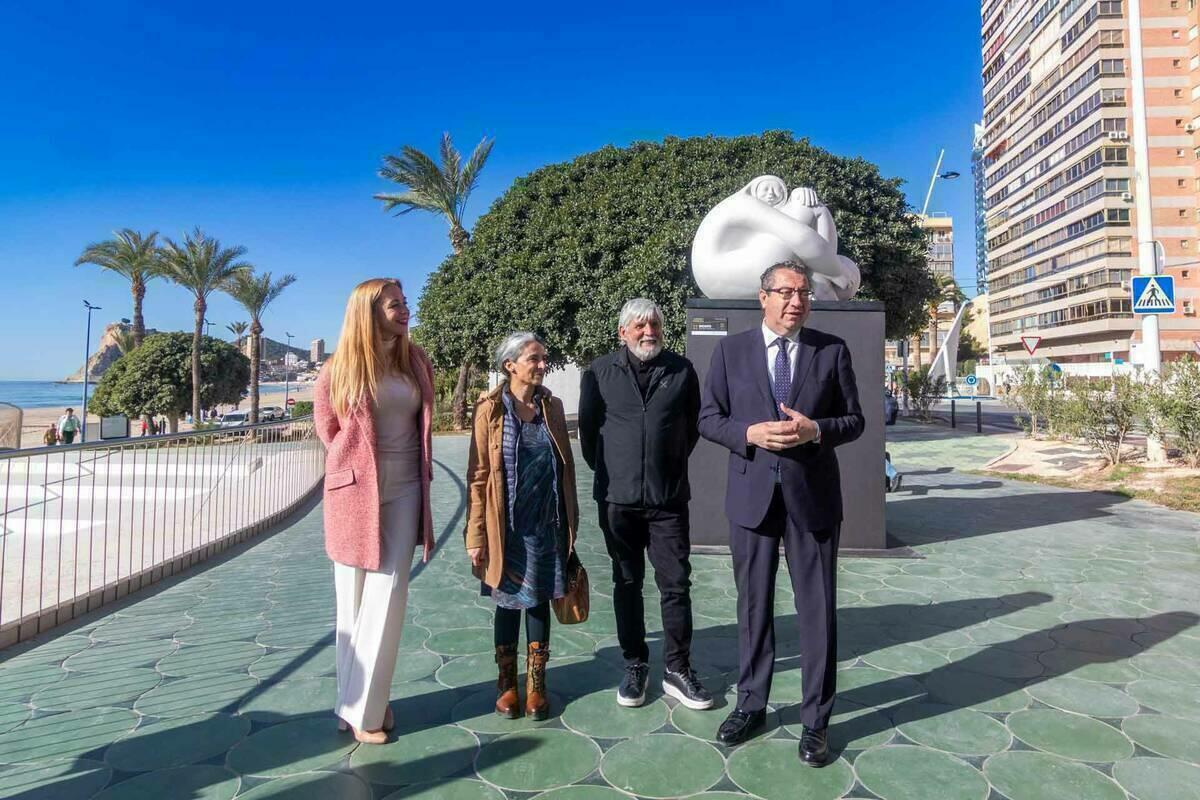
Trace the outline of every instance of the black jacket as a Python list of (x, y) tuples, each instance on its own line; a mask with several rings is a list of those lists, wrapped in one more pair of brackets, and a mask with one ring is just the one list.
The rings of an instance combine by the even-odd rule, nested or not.
[(594, 498), (601, 501), (647, 508), (679, 507), (689, 501), (688, 458), (699, 437), (697, 424), (700, 406), (700, 387), (694, 367), (686, 358), (664, 350), (655, 361), (649, 386), (644, 402), (624, 347), (593, 361), (583, 373), (578, 418), (579, 437), (584, 458), (594, 472)]

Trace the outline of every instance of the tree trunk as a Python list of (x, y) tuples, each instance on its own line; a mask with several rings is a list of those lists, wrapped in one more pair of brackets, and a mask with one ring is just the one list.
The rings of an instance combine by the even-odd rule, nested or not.
[(204, 320), (206, 312), (206, 303), (204, 299), (197, 298), (194, 305), (195, 315), (195, 324), (193, 336), (192, 359), (192, 375), (193, 391), (192, 408), (193, 424), (197, 426), (201, 421), (200, 393), (201, 387), (200, 353), (202, 342)]
[(170, 433), (174, 434), (179, 432), (179, 418), (176, 414), (167, 415), (168, 427)]
[(912, 349), (915, 370), (919, 371), (922, 367), (920, 334), (919, 332), (914, 335)]
[(460, 365), (451, 404), (453, 423), (456, 429), (464, 429), (467, 425), (467, 409), (466, 394), (471, 364), (469, 358), (465, 358)]
[(260, 402), (259, 387), (259, 373), (261, 338), (263, 328), (256, 318), (250, 330), (251, 384), (250, 388), (251, 412), (250, 419), (252, 424), (259, 422), (259, 406)]
[(451, 230), (449, 235), (455, 255), (461, 255), (469, 242), (470, 236), (468, 232), (457, 223), (452, 223)]
[(146, 288), (144, 280), (137, 279), (132, 282), (133, 309), (132, 330), (134, 349), (142, 345), (145, 335), (145, 331), (143, 315), (143, 304)]

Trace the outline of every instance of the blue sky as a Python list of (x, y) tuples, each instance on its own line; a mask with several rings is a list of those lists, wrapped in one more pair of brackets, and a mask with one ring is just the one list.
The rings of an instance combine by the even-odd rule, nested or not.
[[(197, 225), (227, 244), (243, 244), (257, 268), (299, 277), (264, 318), (268, 337), (336, 340), (346, 293), (362, 278), (384, 274), (402, 277), (412, 297), (450, 249), (444, 223), (430, 215), (387, 216), (371, 195), (389, 187), (374, 175), (381, 156), (407, 143), (432, 151), (444, 129), (467, 151), (484, 135), (496, 137), (495, 149), (467, 212), (471, 222), (518, 176), (608, 144), (705, 134), (732, 135), (787, 128), (840, 155), (864, 157), (905, 181), (911, 202), (919, 207), (940, 146), (947, 149), (945, 167), (963, 173), (958, 181), (939, 181), (930, 208), (956, 217), (956, 270), (969, 295), (975, 293), (970, 144), (980, 105), (978, 4), (965, 0), (832, 2), (621, 4), (503, 4), (435, 6), (390, 3), (40, 2), (7, 5), (0, 35), (0, 337), (0, 379), (58, 379), (82, 364), (85, 298), (103, 307), (101, 322), (130, 315), (128, 284), (95, 268), (71, 266), (83, 247), (123, 226), (177, 237)], [(146, 324), (161, 329), (190, 329), (191, 301), (181, 289), (156, 282), (146, 294)], [(244, 315), (224, 296), (215, 296), (208, 315), (218, 329)]]

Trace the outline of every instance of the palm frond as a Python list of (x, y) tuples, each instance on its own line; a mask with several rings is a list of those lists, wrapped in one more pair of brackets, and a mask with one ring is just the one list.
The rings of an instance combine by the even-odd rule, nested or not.
[(461, 174), (457, 191), (462, 203), (465, 205), (466, 200), (477, 186), (478, 178), (490, 154), (495, 140), (490, 140), (484, 137), (476, 146)]
[(182, 244), (167, 238), (159, 254), (158, 269), (165, 278), (189, 290), (199, 300), (206, 300), (211, 293), (221, 288), (237, 274), (251, 270), (253, 265), (239, 259), (246, 253), (246, 248), (241, 246), (223, 248), (218, 240), (203, 233), (197, 228), (186, 235)]
[(267, 307), (282, 294), (285, 289), (296, 281), (296, 276), (289, 274), (284, 275), (273, 281), (271, 272), (266, 272), (256, 275), (251, 272), (242, 272), (230, 279), (223, 288), (235, 300), (245, 308), (255, 323), (261, 323), (261, 318)]
[(120, 275), (124, 277), (132, 283), (141, 283), (156, 277), (157, 255), (157, 231), (145, 235), (131, 229), (126, 228), (113, 232), (113, 239), (88, 245), (74, 263), (78, 266), (90, 263)]

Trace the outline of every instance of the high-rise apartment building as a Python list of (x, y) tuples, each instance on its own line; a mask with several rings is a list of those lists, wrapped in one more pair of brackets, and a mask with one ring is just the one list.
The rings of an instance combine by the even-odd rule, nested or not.
[[(1016, 364), (1026, 359), (1021, 336), (1041, 336), (1038, 353), (1073, 371), (1086, 372), (1085, 364), (1117, 358), (1138, 360), (1142, 326), (1131, 310), (1129, 279), (1138, 273), (1138, 208), (1150, 214), (1163, 255), (1161, 271), (1177, 279), (1177, 312), (1160, 320), (1163, 360), (1193, 351), (1193, 339), (1200, 339), (1195, 307), (1200, 290), (1200, 233), (1197, 201), (1200, 191), (1200, 67), (1195, 0), (1056, 0), (985, 0), (982, 4), (984, 108), (982, 151), (991, 346), (998, 360)], [(1134, 166), (1136, 95), (1131, 84), (1131, 13), (1137, 13), (1142, 34), (1149, 197), (1137, 197)]]
[(324, 362), (325, 358), (325, 342), (323, 338), (313, 339), (310, 345), (310, 363), (317, 364)]
[[(954, 281), (953, 218), (944, 214), (930, 214), (925, 216), (916, 215), (916, 219), (928, 235), (927, 266), (932, 274)], [(955, 313), (952, 303), (947, 302), (939, 306), (937, 314), (937, 338), (933, 341), (933, 314), (922, 331), (909, 342), (911, 364), (930, 364), (937, 353), (953, 320)], [(885, 362), (897, 366), (902, 363), (902, 357), (898, 354), (895, 340), (885, 344)], [(913, 349), (919, 340), (919, 354)]]

